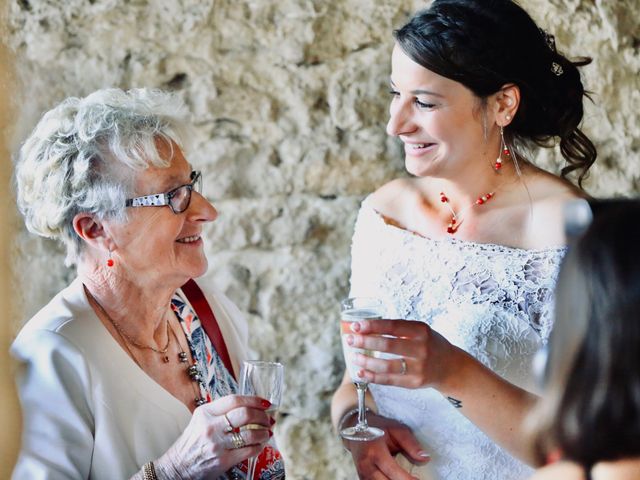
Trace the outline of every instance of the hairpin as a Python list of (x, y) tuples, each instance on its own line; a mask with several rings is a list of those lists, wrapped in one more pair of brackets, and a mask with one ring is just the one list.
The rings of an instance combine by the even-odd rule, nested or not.
[(539, 27), (539, 30), (543, 37), (549, 49), (555, 53), (557, 53), (555, 39), (554, 35), (551, 34), (547, 32), (543, 29)]
[[(550, 34), (540, 27), (539, 30), (545, 41), (548, 47), (552, 52), (557, 54), (555, 39), (554, 35)], [(557, 76), (561, 76), (564, 72), (563, 67), (557, 62), (553, 61), (550, 68), (551, 72)]]

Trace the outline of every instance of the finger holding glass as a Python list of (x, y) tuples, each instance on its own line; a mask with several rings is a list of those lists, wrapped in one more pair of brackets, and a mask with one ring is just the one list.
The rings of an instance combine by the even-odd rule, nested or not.
[[(282, 400), (282, 396), (284, 388), (284, 366), (277, 362), (271, 362), (251, 360), (243, 362), (240, 375), (240, 393), (243, 395), (251, 395), (260, 397), (269, 401), (271, 405), (266, 411), (267, 414), (273, 417), (279, 408)], [(249, 458), (248, 465), (247, 479), (253, 480), (255, 472), (257, 456)]]
[(358, 354), (373, 356), (374, 352), (370, 350), (355, 348), (348, 344), (347, 339), (352, 332), (351, 327), (352, 322), (358, 322), (364, 319), (375, 320), (383, 318), (383, 307), (381, 302), (372, 298), (356, 298), (346, 298), (341, 303), (341, 334), (343, 350), (348, 371), (357, 390), (358, 400), (358, 423), (354, 426), (343, 429), (340, 433), (344, 439), (355, 441), (370, 441), (381, 437), (385, 434), (381, 429), (369, 426), (366, 420), (365, 397), (368, 386), (368, 382), (358, 375), (360, 367), (354, 363), (354, 356)]

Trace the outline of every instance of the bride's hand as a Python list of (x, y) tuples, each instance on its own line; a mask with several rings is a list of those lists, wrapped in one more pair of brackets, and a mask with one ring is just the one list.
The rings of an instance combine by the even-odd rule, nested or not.
[(401, 357), (389, 359), (377, 358), (362, 354), (356, 354), (353, 359), (353, 363), (362, 367), (357, 376), (371, 383), (393, 385), (408, 388), (435, 387), (440, 388), (456, 370), (457, 357), (462, 351), (451, 344), (443, 337), (423, 322), (404, 320), (364, 320), (351, 323), (352, 334), (347, 337), (347, 341), (352, 347), (394, 354)]
[(367, 415), (369, 423), (385, 431), (385, 436), (377, 440), (365, 442), (343, 440), (346, 448), (351, 452), (358, 475), (361, 480), (372, 479), (390, 478), (400, 480), (415, 480), (413, 476), (398, 464), (393, 455), (401, 453), (414, 464), (423, 464), (429, 461), (430, 457), (423, 449), (420, 443), (411, 430), (405, 425), (395, 420), (381, 416), (371, 412)]

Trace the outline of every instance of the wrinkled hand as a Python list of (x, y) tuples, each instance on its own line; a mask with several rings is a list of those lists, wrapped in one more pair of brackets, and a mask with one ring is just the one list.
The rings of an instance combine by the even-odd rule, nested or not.
[[(229, 395), (196, 408), (185, 431), (163, 456), (155, 462), (156, 470), (162, 472), (161, 478), (172, 478), (184, 480), (193, 480), (203, 478), (217, 478), (233, 466), (251, 457), (259, 454), (272, 435), (271, 429), (273, 421), (265, 411), (270, 405), (268, 401), (254, 396)], [(231, 433), (227, 432), (228, 426), (225, 414), (231, 424), (241, 436), (246, 446), (235, 449)], [(249, 424), (253, 425), (246, 429)]]
[(352, 334), (347, 337), (347, 343), (353, 347), (401, 355), (401, 358), (385, 359), (359, 354), (353, 355), (353, 363), (363, 368), (358, 373), (359, 377), (371, 383), (400, 386), (406, 388), (439, 387), (455, 369), (454, 353), (458, 350), (439, 334), (423, 322), (404, 320), (365, 320), (351, 323)]
[(369, 423), (385, 431), (384, 437), (373, 441), (353, 441), (343, 440), (345, 445), (351, 452), (356, 469), (361, 480), (382, 480), (386, 479), (401, 480), (411, 480), (416, 479), (398, 464), (393, 456), (399, 453), (403, 454), (414, 463), (424, 464), (430, 460), (429, 456), (423, 449), (416, 437), (407, 426), (395, 420), (380, 416), (369, 412), (367, 418)]

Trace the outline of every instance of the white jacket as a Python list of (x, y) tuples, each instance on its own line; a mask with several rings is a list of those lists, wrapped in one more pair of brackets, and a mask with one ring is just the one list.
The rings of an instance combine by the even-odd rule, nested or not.
[[(23, 435), (21, 451), (12, 478), (20, 480), (86, 479), (99, 480), (127, 479), (140, 470), (142, 465), (161, 456), (183, 432), (191, 417), (189, 409), (142, 371), (113, 338), (95, 314), (88, 302), (81, 281), (77, 279), (55, 297), (24, 326), (11, 348), (12, 355), (19, 361), (18, 386), (23, 412)], [(220, 326), (237, 378), (241, 361), (245, 358), (248, 333), (247, 325), (236, 306), (222, 292), (209, 288), (202, 288)]]

